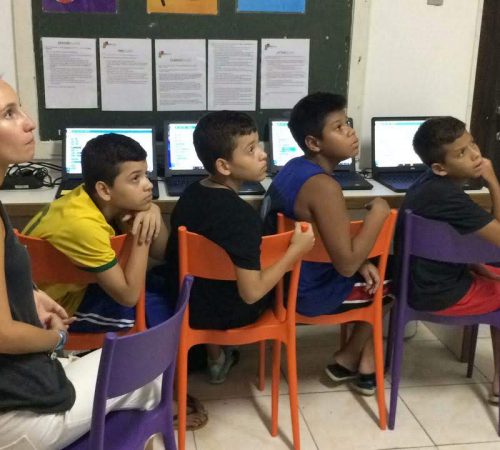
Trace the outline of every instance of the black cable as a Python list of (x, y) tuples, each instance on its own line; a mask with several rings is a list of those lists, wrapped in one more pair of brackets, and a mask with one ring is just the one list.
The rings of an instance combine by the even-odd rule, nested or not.
[(53, 187), (56, 185), (56, 181), (60, 179), (60, 177), (53, 180), (48, 169), (60, 171), (62, 167), (51, 163), (41, 162), (26, 162), (28, 163), (16, 164), (9, 167), (6, 175), (16, 177), (33, 177), (40, 180), (42, 186), (49, 187)]

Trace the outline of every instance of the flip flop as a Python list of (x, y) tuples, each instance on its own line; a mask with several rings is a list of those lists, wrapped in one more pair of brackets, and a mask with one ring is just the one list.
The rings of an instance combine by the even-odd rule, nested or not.
[(491, 393), (488, 399), (488, 401), (490, 404), (497, 405), (499, 404), (499, 394), (497, 394)]
[[(204, 427), (208, 421), (208, 415), (206, 410), (202, 403), (197, 399), (187, 394), (187, 406), (186, 429), (188, 431), (194, 431), (200, 429)], [(174, 428), (178, 430), (178, 414), (173, 414)], [(199, 418), (198, 424), (189, 424), (190, 416), (192, 420), (193, 419)]]

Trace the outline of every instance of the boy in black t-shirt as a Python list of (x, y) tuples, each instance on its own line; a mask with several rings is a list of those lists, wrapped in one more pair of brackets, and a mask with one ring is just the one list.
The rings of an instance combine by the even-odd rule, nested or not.
[[(441, 117), (428, 120), (421, 125), (414, 136), (413, 143), (415, 151), (430, 169), (408, 191), (399, 212), (410, 209), (416, 214), (426, 218), (443, 221), (451, 225), (461, 234), (475, 233), (496, 245), (500, 245), (500, 187), (490, 160), (482, 157), (480, 150), (467, 130), (464, 123), (452, 117)], [(432, 311), (437, 314), (457, 316), (482, 314), (500, 309), (500, 269), (483, 265), (449, 264), (416, 257), (411, 264), (412, 294), (410, 304), (414, 309)], [(462, 185), (467, 179), (480, 177), (484, 178), (490, 193), (492, 205), (492, 215), (473, 202), (462, 189)], [(495, 355), (495, 373), (490, 401), (498, 403), (499, 362)], [(491, 326), (491, 332), (494, 350), (500, 345), (500, 331)], [(396, 243), (400, 242), (404, 215), (400, 213), (398, 221)]]
[[(194, 131), (193, 140), (197, 155), (209, 174), (207, 178), (188, 187), (177, 203), (171, 218), (171, 233), (167, 246), (166, 260), (169, 290), (174, 293), (178, 291), (178, 227), (184, 225), (190, 231), (203, 235), (224, 249), (235, 265), (237, 281), (233, 282), (196, 279), (191, 292), (190, 303), (190, 326), (201, 329), (225, 329), (244, 326), (255, 322), (267, 307), (266, 294), (274, 287), (294, 261), (312, 248), (314, 240), (312, 229), (302, 232), (299, 225), (284, 257), (274, 265), (264, 270), (260, 269), (260, 246), (262, 233), (260, 218), (256, 211), (238, 196), (239, 187), (245, 181), (261, 181), (266, 177), (267, 156), (260, 144), (256, 126), (252, 119), (246, 114), (228, 111), (219, 111), (205, 115), (198, 123)], [(207, 345), (209, 374), (211, 383), (222, 383), (235, 359), (235, 354), (228, 347), (223, 351), (218, 345)]]

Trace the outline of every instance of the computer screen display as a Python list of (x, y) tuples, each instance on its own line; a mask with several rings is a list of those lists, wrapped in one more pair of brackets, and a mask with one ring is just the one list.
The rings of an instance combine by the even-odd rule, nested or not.
[(66, 128), (65, 133), (65, 173), (72, 175), (78, 175), (82, 173), (81, 164), (81, 151), (88, 141), (100, 135), (112, 133), (121, 134), (130, 137), (139, 143), (147, 153), (147, 162), (148, 172), (153, 172), (154, 168), (153, 164), (154, 154), (153, 148), (154, 144), (154, 128)]
[(415, 133), (420, 125), (426, 120), (425, 118), (415, 119), (380, 119), (374, 118), (372, 140), (373, 138), (374, 162), (376, 167), (391, 167), (406, 166), (422, 164), (421, 160), (414, 150), (412, 143)]
[(204, 170), (203, 165), (197, 156), (193, 143), (193, 133), (197, 123), (169, 123), (167, 127), (167, 159), (168, 169), (173, 170)]
[[(271, 144), (273, 159), (273, 165), (279, 167), (284, 166), (290, 159), (304, 155), (304, 153), (293, 137), (288, 126), (288, 121), (284, 120), (271, 120)], [(352, 162), (352, 158), (350, 158), (339, 163), (340, 166), (350, 166)]]

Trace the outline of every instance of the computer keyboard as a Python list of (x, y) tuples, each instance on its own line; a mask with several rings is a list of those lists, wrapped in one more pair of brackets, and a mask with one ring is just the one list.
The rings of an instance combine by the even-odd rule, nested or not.
[(349, 171), (334, 171), (333, 177), (340, 185), (343, 190), (368, 190), (373, 189), (373, 185), (366, 180), (359, 174), (355, 172)]

